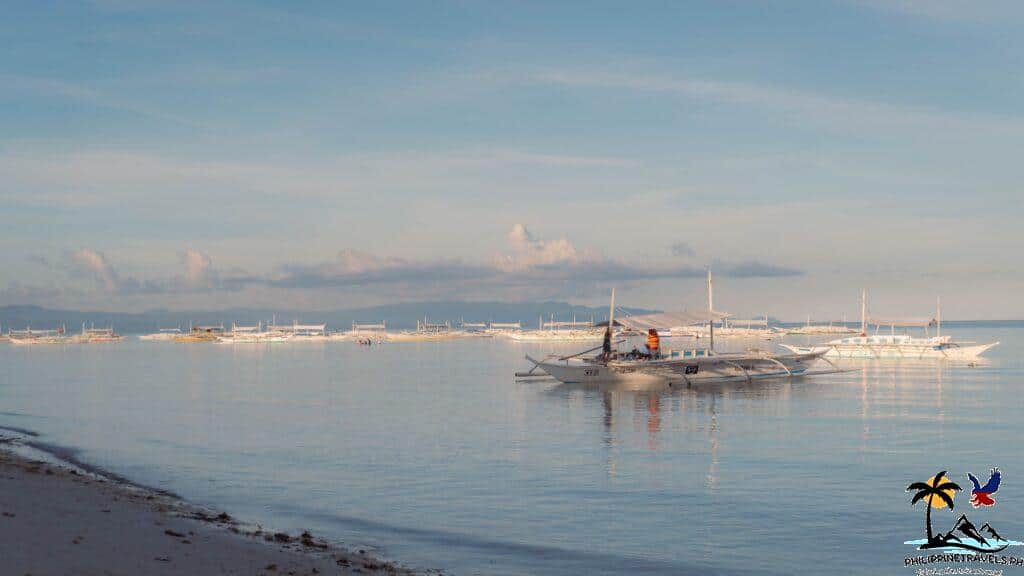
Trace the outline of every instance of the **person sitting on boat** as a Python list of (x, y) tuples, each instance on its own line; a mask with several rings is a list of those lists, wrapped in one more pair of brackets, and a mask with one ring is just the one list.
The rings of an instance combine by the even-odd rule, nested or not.
[(648, 353), (651, 358), (658, 358), (660, 355), (660, 339), (656, 329), (651, 328), (648, 332), (647, 339), (647, 344)]

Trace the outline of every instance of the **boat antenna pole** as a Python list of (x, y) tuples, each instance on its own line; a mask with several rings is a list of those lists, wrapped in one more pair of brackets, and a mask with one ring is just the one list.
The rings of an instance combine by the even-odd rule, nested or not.
[(708, 309), (710, 318), (709, 321), (710, 352), (714, 352), (714, 323), (713, 294), (713, 289), (712, 274), (709, 267), (707, 270), (707, 289)]
[(861, 336), (866, 338), (867, 334), (867, 317), (866, 290), (862, 289), (861, 300)]
[(713, 293), (712, 274), (709, 267), (707, 270), (707, 290), (708, 308), (709, 312), (713, 312)]

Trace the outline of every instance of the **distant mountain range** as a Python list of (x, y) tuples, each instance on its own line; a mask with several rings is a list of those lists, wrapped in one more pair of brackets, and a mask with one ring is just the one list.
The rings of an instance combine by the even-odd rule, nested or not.
[[(104, 327), (112, 325), (120, 333), (141, 333), (150, 332), (162, 327), (187, 327), (191, 324), (254, 324), (259, 321), (268, 322), (275, 317), (279, 324), (302, 323), (326, 323), (331, 330), (348, 329), (353, 321), (366, 322), (386, 322), (389, 328), (414, 328), (417, 321), (426, 318), (433, 322), (449, 321), (456, 326), (461, 319), (470, 322), (521, 322), (525, 328), (535, 327), (542, 316), (546, 321), (553, 316), (557, 320), (571, 320), (574, 316), (580, 321), (593, 319), (596, 323), (607, 319), (608, 307), (591, 307), (559, 302), (530, 302), (520, 303), (447, 301), (439, 302), (405, 303), (346, 310), (302, 311), (284, 309), (276, 310), (241, 308), (217, 310), (191, 310), (187, 311), (153, 310), (136, 313), (50, 309), (36, 306), (0, 306), (0, 325), (5, 333), (10, 328), (20, 329), (29, 326), (39, 329), (55, 328), (64, 325), (70, 331), (76, 331), (84, 323)], [(648, 313), (652, 310), (636, 308), (618, 308), (623, 312), (633, 314)]]

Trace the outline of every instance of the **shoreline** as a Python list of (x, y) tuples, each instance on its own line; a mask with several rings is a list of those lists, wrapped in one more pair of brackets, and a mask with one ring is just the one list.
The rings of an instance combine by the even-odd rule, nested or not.
[(33, 431), (0, 427), (0, 556), (10, 574), (192, 574), (198, 576), (246, 574), (272, 575), (353, 574), (413, 575), (414, 571), (368, 555), (366, 550), (350, 550), (305, 532), (298, 535), (271, 531), (242, 523), (225, 512), (193, 504), (168, 491), (142, 486), (76, 459), (73, 450), (40, 442)]

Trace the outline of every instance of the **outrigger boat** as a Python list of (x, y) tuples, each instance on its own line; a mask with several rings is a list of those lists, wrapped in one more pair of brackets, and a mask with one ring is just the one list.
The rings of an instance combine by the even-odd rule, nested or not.
[[(952, 360), (973, 360), (1000, 342), (982, 344), (954, 341), (950, 336), (941, 334), (941, 302), (938, 298), (935, 318), (912, 319), (908, 318), (892, 319), (873, 318), (868, 316), (866, 292), (862, 291), (861, 300), (861, 333), (856, 336), (833, 340), (820, 344), (804, 346), (781, 345), (795, 353), (824, 353), (827, 357), (881, 359), (917, 359), (934, 358)], [(926, 333), (924, 337), (896, 333), (896, 327), (921, 327)], [(868, 325), (876, 325), (876, 334), (868, 334)], [(927, 332), (931, 326), (936, 326), (936, 336), (930, 336)], [(890, 334), (879, 333), (882, 326), (890, 327)]]
[(81, 333), (68, 338), (68, 343), (103, 343), (118, 342), (124, 338), (115, 332), (112, 326), (107, 328), (86, 327), (83, 321)]
[(194, 326), (190, 325), (188, 333), (176, 335), (172, 337), (172, 341), (182, 343), (195, 343), (218, 342), (225, 332), (224, 325)]
[[(809, 371), (810, 367), (825, 355), (825, 351), (779, 355), (755, 349), (744, 353), (718, 353), (714, 351), (714, 321), (722, 316), (712, 311), (695, 313), (679, 312), (631, 316), (617, 320), (621, 326), (638, 331), (704, 323), (709, 325), (711, 345), (708, 349), (668, 350), (655, 357), (633, 353), (622, 354), (611, 350), (611, 327), (614, 323), (614, 289), (608, 327), (605, 336), (606, 345), (569, 356), (549, 356), (540, 360), (525, 356), (534, 365), (528, 373), (516, 373), (517, 377), (549, 376), (563, 383), (608, 385), (613, 384), (637, 384), (654, 383), (689, 386), (702, 383), (738, 381), (832, 373), (838, 370)], [(594, 357), (586, 355), (603, 348), (602, 352)]]
[(62, 327), (55, 330), (34, 330), (28, 327), (24, 330), (9, 330), (8, 337), (10, 343), (16, 345), (49, 344), (63, 344), (68, 343), (70, 339), (65, 334), (65, 329)]
[(157, 332), (153, 333), (139, 335), (137, 339), (144, 341), (170, 341), (182, 335), (182, 330), (177, 327), (173, 328), (159, 328)]
[(552, 319), (546, 323), (541, 316), (537, 330), (519, 330), (508, 332), (505, 336), (510, 339), (522, 342), (567, 342), (598, 341), (602, 339), (603, 331), (594, 326), (593, 321), (577, 321), (574, 316), (573, 321), (556, 321)]
[(334, 332), (328, 335), (330, 340), (351, 340), (361, 343), (382, 343), (386, 341), (388, 336), (386, 322), (382, 321), (378, 323), (371, 323), (352, 321), (351, 330), (342, 332)]

